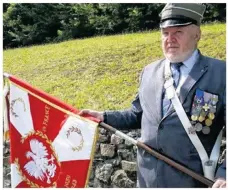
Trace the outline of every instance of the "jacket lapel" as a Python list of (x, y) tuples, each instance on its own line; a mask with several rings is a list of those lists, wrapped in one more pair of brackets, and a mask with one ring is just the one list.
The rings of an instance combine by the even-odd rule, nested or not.
[(156, 107), (157, 115), (156, 113), (157, 117), (157, 121), (160, 122), (162, 115), (161, 109), (162, 101), (162, 96), (164, 85), (164, 71), (165, 61), (163, 61), (160, 66), (156, 73), (156, 76), (154, 88), (155, 88), (154, 91), (156, 95)]
[(180, 90), (180, 94), (179, 99), (180, 97), (180, 102), (183, 104), (188, 94), (192, 88), (199, 80), (207, 71), (208, 67), (208, 65), (204, 56), (200, 54), (198, 59), (197, 61), (190, 72), (186, 80), (182, 86)]
[(149, 111), (145, 111), (146, 116), (152, 120), (158, 122), (156, 123), (160, 123), (161, 117), (161, 110), (162, 92), (164, 84), (164, 76), (163, 78), (164, 72), (164, 60), (160, 60), (161, 63), (160, 63), (156, 69), (152, 70), (152, 72), (146, 72), (148, 73), (144, 76), (143, 74), (143, 83), (141, 91), (142, 91), (140, 94), (141, 104), (145, 106), (145, 108)]

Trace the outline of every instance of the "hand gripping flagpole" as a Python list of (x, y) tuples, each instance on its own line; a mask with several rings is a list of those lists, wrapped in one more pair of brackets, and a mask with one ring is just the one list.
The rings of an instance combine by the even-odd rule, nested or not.
[(141, 142), (136, 140), (121, 132), (109, 125), (103, 122), (100, 122), (99, 125), (104, 128), (112, 132), (116, 135), (130, 142), (134, 145), (145, 150), (150, 154), (159, 159), (162, 160), (173, 167), (194, 178), (195, 179), (208, 186), (208, 187), (212, 187), (214, 183), (214, 182), (195, 172), (180, 164), (162, 154), (157, 151), (154, 150), (150, 147)]

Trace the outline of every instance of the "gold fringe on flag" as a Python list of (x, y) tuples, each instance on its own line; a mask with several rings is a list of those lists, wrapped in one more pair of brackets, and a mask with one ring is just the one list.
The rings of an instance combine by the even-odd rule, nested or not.
[(10, 141), (9, 140), (9, 128), (8, 113), (7, 100), (8, 93), (9, 91), (9, 87), (7, 82), (4, 76), (4, 81), (5, 85), (4, 83), (3, 96), (3, 136), (4, 134), (3, 138), (4, 142)]

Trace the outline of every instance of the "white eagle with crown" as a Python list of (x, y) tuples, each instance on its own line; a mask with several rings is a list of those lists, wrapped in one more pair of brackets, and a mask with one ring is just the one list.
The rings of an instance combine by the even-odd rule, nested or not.
[[(50, 178), (53, 178), (55, 175), (56, 170), (56, 166), (54, 163), (54, 157), (52, 154), (50, 159), (47, 158), (48, 154), (46, 147), (44, 146), (42, 142), (40, 142), (36, 139), (32, 139), (30, 142), (30, 145), (31, 151), (27, 151), (26, 154), (27, 159), (32, 158), (24, 167), (24, 168), (27, 172), (29, 175), (41, 180), (42, 181), (44, 181), (45, 176), (47, 179), (47, 183), (49, 184), (51, 183)], [(49, 164), (50, 160), (52, 162)]]

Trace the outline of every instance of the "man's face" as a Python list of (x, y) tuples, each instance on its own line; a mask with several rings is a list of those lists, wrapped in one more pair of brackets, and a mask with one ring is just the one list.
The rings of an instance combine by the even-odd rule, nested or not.
[(162, 40), (162, 46), (163, 52), (166, 58), (171, 62), (182, 62), (189, 58), (189, 57), (197, 46), (197, 42), (199, 41), (200, 37), (200, 30), (198, 26), (194, 25), (187, 25), (189, 26), (161, 28)]

